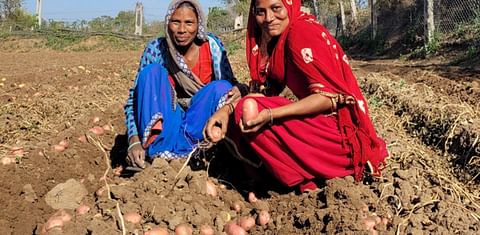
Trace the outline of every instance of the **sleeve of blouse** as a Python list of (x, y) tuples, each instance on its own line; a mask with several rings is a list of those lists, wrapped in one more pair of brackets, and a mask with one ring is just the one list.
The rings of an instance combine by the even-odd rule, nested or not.
[[(220, 71), (222, 80), (226, 80), (228, 81), (233, 85), (237, 84), (238, 82), (235, 77), (229, 61), (228, 59), (227, 52), (221, 40), (215, 35), (211, 33), (209, 33), (209, 38), (215, 41), (215, 48), (211, 48), (213, 57), (220, 57), (218, 58), (211, 58), (215, 61), (217, 61), (218, 65), (214, 64), (214, 67), (219, 66)], [(215, 68), (213, 69), (217, 69), (219, 68)]]
[(135, 90), (138, 76), (140, 72), (143, 68), (149, 64), (155, 63), (156, 59), (160, 54), (159, 45), (159, 38), (149, 43), (145, 49), (140, 59), (139, 67), (137, 73), (133, 86), (129, 90), (129, 95), (126, 103), (124, 107), (125, 121), (126, 126), (127, 130), (128, 140), (133, 136), (138, 135), (137, 127), (135, 122), (134, 109), (134, 104), (136, 99), (135, 94)]
[(341, 86), (342, 75), (341, 64), (341, 56), (343, 52), (337, 42), (328, 32), (324, 27), (315, 22), (299, 22), (291, 30), (287, 38), (286, 47), (286, 51), (287, 63), (291, 61), (306, 78), (308, 87), (311, 93), (323, 92), (328, 93), (336, 93), (339, 91), (338, 86)]

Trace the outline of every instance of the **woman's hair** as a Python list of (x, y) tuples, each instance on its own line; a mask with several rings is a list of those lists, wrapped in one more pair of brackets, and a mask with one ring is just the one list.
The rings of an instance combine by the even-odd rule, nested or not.
[(198, 17), (198, 14), (196, 9), (192, 3), (188, 2), (184, 2), (180, 4), (179, 4), (177, 8), (177, 9), (185, 7), (190, 9), (194, 12), (197, 17)]

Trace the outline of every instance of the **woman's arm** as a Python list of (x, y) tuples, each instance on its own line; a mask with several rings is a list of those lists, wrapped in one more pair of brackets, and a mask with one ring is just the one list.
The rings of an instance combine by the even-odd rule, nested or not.
[(296, 102), (286, 105), (278, 107), (271, 109), (265, 109), (260, 112), (257, 117), (251, 120), (246, 123), (242, 123), (240, 127), (244, 133), (250, 133), (258, 131), (261, 127), (277, 119), (291, 117), (305, 116), (316, 115), (323, 113), (332, 113), (334, 110), (334, 104), (332, 98), (326, 96), (321, 94), (312, 94)]
[(140, 59), (139, 66), (137, 73), (137, 77), (135, 78), (133, 86), (129, 90), (129, 95), (126, 103), (124, 107), (125, 122), (127, 129), (127, 133), (129, 140), (134, 136), (138, 136), (138, 132), (134, 116), (134, 111), (133, 107), (135, 100), (135, 91), (137, 83), (137, 78), (140, 71), (146, 66), (153, 63), (163, 63), (163, 58), (159, 55), (161, 55), (160, 46), (162, 38), (159, 38), (149, 43), (145, 49)]
[(137, 126), (135, 120), (134, 110), (135, 96), (135, 91), (137, 83), (138, 74), (143, 68), (149, 64), (156, 63), (162, 63), (163, 59), (159, 56), (153, 56), (156, 55), (161, 55), (160, 50), (160, 45), (161, 39), (158, 39), (151, 42), (145, 49), (140, 60), (139, 66), (135, 80), (133, 86), (129, 90), (129, 96), (126, 103), (124, 107), (125, 118), (125, 123), (127, 128), (128, 142), (129, 143), (127, 161), (132, 165), (144, 168), (145, 151), (142, 146), (141, 140), (138, 135), (138, 131)]

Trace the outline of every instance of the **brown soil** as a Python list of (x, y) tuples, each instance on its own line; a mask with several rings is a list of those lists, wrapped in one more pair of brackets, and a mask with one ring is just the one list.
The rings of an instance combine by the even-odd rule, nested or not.
[[(86, 215), (76, 215), (72, 208), (65, 211), (74, 217), (60, 230), (51, 230), (48, 234), (121, 234), (123, 229), (128, 234), (141, 234), (155, 227), (162, 227), (173, 233), (176, 226), (182, 223), (190, 224), (197, 235), (202, 224), (209, 224), (221, 235), (227, 222), (243, 216), (256, 216), (262, 210), (268, 210), (272, 218), (267, 225), (251, 228), (249, 234), (371, 234), (364, 222), (379, 217), (386, 219), (374, 228), (382, 234), (478, 234), (480, 230), (480, 191), (478, 185), (480, 160), (478, 107), (479, 89), (479, 74), (457, 68), (418, 62), (414, 64), (397, 60), (379, 61), (358, 61), (354, 62), (355, 72), (369, 97), (371, 113), (379, 134), (386, 139), (391, 156), (381, 178), (356, 184), (351, 177), (326, 181), (320, 190), (303, 194), (266, 183), (253, 184), (261, 201), (251, 204), (247, 199), (248, 188), (252, 183), (242, 175), (238, 162), (219, 148), (206, 169), (193, 171), (188, 166), (180, 172), (184, 161), (166, 161), (158, 158), (145, 170), (132, 176), (115, 176), (111, 167), (116, 167), (125, 156), (126, 146), (123, 106), (136, 69), (141, 51), (69, 52), (58, 52), (50, 50), (17, 53), (0, 51), (0, 101), (0, 158), (15, 158), (16, 164), (0, 165), (0, 199), (0, 234), (38, 234), (45, 223), (56, 211), (46, 201), (47, 195), (54, 187), (71, 179), (81, 182), (88, 194), (82, 199), (71, 203), (88, 205), (91, 209)], [(245, 59), (240, 49), (231, 59), (239, 77), (245, 77)], [(141, 222), (137, 224), (122, 221), (129, 211), (141, 214)], [(106, 125), (111, 129), (98, 136), (88, 130), (93, 127)], [(217, 197), (207, 194), (206, 181), (214, 183), (218, 192)], [(64, 152), (57, 152), (53, 149), (63, 139), (70, 143)], [(239, 200), (243, 206), (239, 212), (231, 209), (232, 203)], [(11, 151), (13, 147), (22, 147), (26, 155)], [(57, 192), (59, 201), (67, 199)], [(83, 136), (88, 142), (78, 141)]]

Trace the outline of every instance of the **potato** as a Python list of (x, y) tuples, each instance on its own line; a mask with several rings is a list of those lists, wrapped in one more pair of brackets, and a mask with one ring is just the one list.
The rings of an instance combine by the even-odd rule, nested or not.
[(61, 209), (58, 211), (50, 217), (43, 227), (42, 229), (42, 233), (46, 233), (51, 230), (55, 228), (56, 229), (62, 229), (65, 223), (70, 221), (72, 218), (72, 216), (67, 212), (63, 209)]
[(106, 131), (110, 131), (111, 129), (111, 125), (107, 124), (103, 125), (102, 128)]
[(222, 138), (222, 132), (221, 128), (217, 126), (213, 126), (212, 129), (212, 135), (210, 136), (210, 140), (215, 143), (221, 140)]
[(98, 126), (96, 126), (88, 130), (91, 132), (97, 135), (103, 135), (105, 131), (102, 127)]
[(246, 217), (242, 217), (238, 219), (237, 224), (241, 227), (246, 231), (248, 231), (255, 226), (255, 219), (253, 217), (247, 216)]
[(247, 233), (242, 227), (233, 222), (230, 222), (226, 224), (224, 229), (226, 234), (229, 235), (246, 235)]
[(114, 175), (115, 176), (119, 176), (121, 175), (123, 171), (123, 167), (122, 166), (118, 166), (120, 167), (117, 167), (112, 170)]
[(61, 145), (65, 147), (66, 148), (68, 148), (69, 144), (68, 140), (64, 139), (65, 140), (61, 140), (58, 145)]
[(80, 205), (76, 210), (76, 214), (79, 215), (83, 215), (89, 212), (90, 208), (90, 207), (84, 204)]
[(267, 224), (270, 220), (270, 216), (269, 212), (265, 210), (261, 210), (257, 217), (257, 223), (262, 226)]
[(249, 191), (248, 198), (248, 199), (250, 203), (254, 203), (258, 201), (258, 199), (255, 194), (256, 193), (250, 192)]
[(125, 220), (126, 221), (133, 224), (138, 224), (140, 223), (142, 219), (141, 215), (135, 212), (129, 212), (123, 215), (123, 216)]
[(216, 185), (212, 182), (208, 180), (206, 182), (206, 191), (207, 195), (209, 195), (215, 197), (218, 195)]
[(83, 133), (79, 138), (78, 136), (78, 140), (82, 143), (87, 143), (87, 138)]
[(175, 234), (178, 235), (191, 235), (193, 232), (193, 228), (189, 225), (184, 223), (176, 226), (175, 230)]
[(153, 228), (150, 230), (145, 232), (144, 235), (169, 235), (168, 230), (164, 228), (160, 228), (156, 227), (158, 228)]
[(105, 194), (106, 188), (104, 185), (103, 187), (102, 187), (97, 190), (96, 190), (95, 194), (97, 197), (101, 197)]
[(247, 125), (248, 121), (252, 120), (256, 118), (258, 114), (258, 105), (256, 101), (253, 99), (249, 98), (244, 101), (242, 109), (242, 120), (244, 125)]
[(236, 201), (235, 201), (231, 204), (230, 208), (238, 213), (239, 212), (241, 211), (244, 206), (242, 201), (238, 200)]
[(92, 123), (96, 124), (96, 123), (100, 122), (100, 118), (97, 116), (96, 116), (92, 119)]
[(53, 146), (54, 151), (58, 152), (62, 152), (66, 149), (65, 146), (58, 144), (57, 144)]
[(204, 224), (200, 226), (200, 235), (215, 235), (215, 231), (214, 230), (210, 225)]
[(62, 219), (60, 218), (50, 218), (47, 222), (42, 229), (42, 233), (44, 234), (51, 230), (55, 228), (57, 229), (61, 229), (64, 225), (64, 223)]
[(21, 147), (15, 146), (11, 148), (11, 153), (13, 156), (17, 156), (22, 157), (25, 155), (25, 151), (24, 151), (23, 147)]
[(17, 161), (13, 158), (9, 157), (2, 157), (0, 161), (2, 165), (6, 165), (15, 164), (16, 162)]
[(370, 230), (368, 231), (374, 230), (374, 228), (377, 223), (376, 224), (376, 219), (373, 217), (369, 217), (363, 220), (366, 230)]

